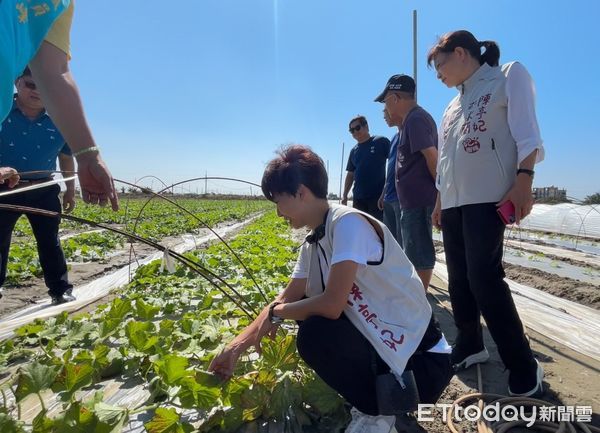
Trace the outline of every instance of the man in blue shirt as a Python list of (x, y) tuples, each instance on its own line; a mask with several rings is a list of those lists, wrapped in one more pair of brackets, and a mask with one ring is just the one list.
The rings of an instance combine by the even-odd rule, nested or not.
[(54, 121), (70, 144), (78, 161), (78, 179), (84, 202), (105, 205), (110, 201), (114, 211), (118, 210), (118, 199), (111, 174), (102, 158), (87, 122), (79, 92), (74, 79), (69, 70), (70, 50), (70, 32), (74, 10), (74, 0), (0, 0), (0, 82), (0, 122), (4, 121), (12, 105), (13, 82), (28, 64), (31, 69), (46, 108), (52, 116)]
[(391, 147), (387, 162), (386, 177), (384, 188), (378, 202), (379, 209), (383, 210), (383, 221), (390, 231), (401, 247), (403, 246), (401, 228), (401, 211), (398, 196), (396, 190), (395, 172), (396, 170), (397, 146), (400, 141), (402, 132), (402, 118), (392, 119), (386, 109), (383, 109), (384, 119), (388, 127), (397, 126), (398, 131), (391, 140)]
[[(30, 71), (26, 69), (23, 74), (15, 82), (17, 93), (10, 111), (0, 130), (0, 166), (11, 167), (22, 174), (17, 188), (42, 183), (51, 179), (52, 171), (56, 170), (56, 160), (59, 156), (62, 171), (74, 171), (74, 164), (71, 152), (57, 128), (46, 113)], [(58, 235), (60, 219), (37, 215), (27, 214), (37, 243), (40, 263), (44, 273), (44, 277), (53, 305), (71, 301), (75, 299), (72, 295), (72, 285), (68, 282), (67, 266)], [(60, 187), (57, 183), (45, 187), (0, 197), (0, 203), (18, 205), (60, 212), (62, 207), (59, 199)], [(0, 211), (0, 286), (4, 283), (13, 228), (21, 213), (9, 211)], [(67, 189), (63, 198), (63, 207), (66, 212), (71, 212), (75, 203), (74, 181), (67, 181)], [(11, 185), (4, 183), (0, 185), (0, 191), (7, 191)]]
[(390, 150), (390, 141), (384, 137), (370, 135), (367, 121), (364, 116), (357, 116), (350, 121), (348, 129), (357, 143), (352, 149), (348, 159), (342, 204), (347, 205), (348, 194), (353, 184), (353, 207), (369, 214), (381, 221), (383, 220), (383, 212), (378, 206), (378, 201), (385, 182), (385, 166)]

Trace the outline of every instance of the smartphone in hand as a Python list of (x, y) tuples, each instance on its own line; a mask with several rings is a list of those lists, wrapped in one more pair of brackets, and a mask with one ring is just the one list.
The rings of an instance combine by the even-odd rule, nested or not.
[(515, 208), (513, 203), (509, 200), (499, 207), (497, 209), (498, 214), (501, 220), (507, 225), (515, 223), (516, 219), (515, 214)]

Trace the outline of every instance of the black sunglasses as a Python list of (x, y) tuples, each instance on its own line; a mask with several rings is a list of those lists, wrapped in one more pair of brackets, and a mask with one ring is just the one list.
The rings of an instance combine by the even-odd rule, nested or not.
[(352, 133), (360, 131), (362, 127), (362, 125), (358, 124), (360, 125), (354, 126), (356, 127), (351, 127), (350, 126), (349, 131), (352, 135)]
[(36, 84), (33, 82), (23, 80), (23, 83), (25, 87), (31, 90), (36, 90), (37, 88)]

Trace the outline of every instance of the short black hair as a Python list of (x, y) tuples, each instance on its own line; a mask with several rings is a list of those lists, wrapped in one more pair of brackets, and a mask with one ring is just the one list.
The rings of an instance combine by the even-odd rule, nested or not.
[(301, 184), (307, 187), (317, 198), (326, 199), (328, 190), (328, 176), (322, 159), (306, 145), (293, 144), (282, 148), (276, 152), (278, 156), (269, 162), (263, 174), (261, 186), (264, 195), (269, 201), (274, 201), (274, 195), (285, 193), (295, 196)]
[(350, 120), (349, 125), (350, 128), (352, 124), (353, 123), (357, 121), (359, 122), (361, 126), (368, 126), (368, 123), (366, 117), (363, 115), (359, 115)]

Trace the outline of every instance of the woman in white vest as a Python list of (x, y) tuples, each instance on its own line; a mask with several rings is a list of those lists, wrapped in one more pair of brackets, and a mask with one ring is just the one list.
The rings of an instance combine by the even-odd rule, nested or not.
[[(277, 157), (268, 164), (262, 179), (263, 194), (277, 204), (277, 213), (295, 228), (307, 227), (313, 229), (302, 247), (288, 286), (259, 316), (212, 361), (210, 369), (221, 376), (231, 377), (238, 358), (250, 345), (258, 346), (264, 336), (276, 330), (277, 324), (286, 319), (298, 321), (297, 345), (299, 354), (316, 373), (352, 405), (352, 420), (346, 432), (391, 432), (396, 418), (388, 412), (383, 416), (381, 396), (379, 406), (376, 385), (377, 377), (390, 376), (395, 384), (408, 371), (412, 372), (421, 403), (435, 403), (451, 379), (450, 349), (435, 319), (416, 271), (386, 226), (367, 214), (345, 206), (329, 204), (327, 200), (328, 178), (322, 159), (306, 146), (294, 145), (280, 150)], [(382, 402), (387, 406), (395, 402)]]
[(510, 205), (514, 206), (512, 217), (517, 224), (532, 211), (533, 202), (531, 189), (535, 163), (542, 160), (544, 153), (535, 111), (533, 82), (525, 67), (516, 61), (498, 66), (500, 53), (498, 45), (492, 41), (478, 41), (470, 32), (462, 30), (445, 34), (428, 53), (428, 64), (434, 65), (438, 77), (447, 87), (456, 87), (459, 92), (445, 110), (440, 131), (437, 177), (438, 199), (432, 217), (434, 224), (442, 229), (449, 280), (449, 291), (458, 333), (452, 354), (452, 361), (456, 368), (467, 368), (476, 363), (488, 361), (489, 355), (483, 343), (480, 313), (484, 318), (504, 364), (509, 371), (508, 392), (515, 396), (531, 396), (543, 393), (543, 370), (532, 353), (508, 286), (503, 279), (505, 275), (502, 264), (503, 242), (505, 224), (498, 211)]

